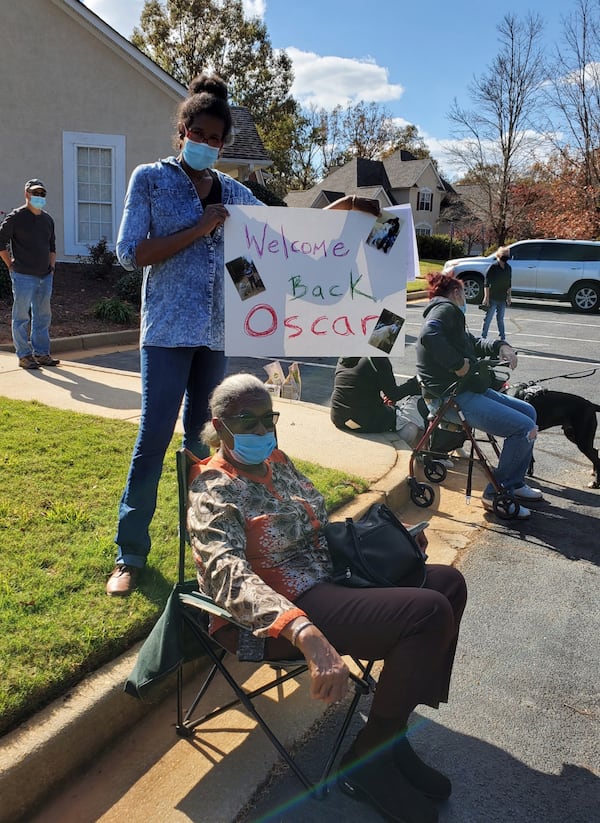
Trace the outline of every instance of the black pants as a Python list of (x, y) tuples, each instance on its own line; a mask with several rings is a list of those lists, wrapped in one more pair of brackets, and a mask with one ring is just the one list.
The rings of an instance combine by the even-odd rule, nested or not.
[[(421, 703), (435, 708), (447, 701), (461, 618), (466, 604), (466, 585), (462, 574), (453, 567), (433, 564), (429, 566), (424, 588), (349, 588), (327, 583), (319, 584), (298, 598), (296, 605), (303, 609), (338, 651), (365, 660), (383, 660), (383, 665), (366, 727), (362, 736), (363, 748), (372, 749), (394, 737), (405, 727), (411, 712)], [(285, 638), (269, 639), (266, 643), (266, 659), (288, 659), (298, 653)]]

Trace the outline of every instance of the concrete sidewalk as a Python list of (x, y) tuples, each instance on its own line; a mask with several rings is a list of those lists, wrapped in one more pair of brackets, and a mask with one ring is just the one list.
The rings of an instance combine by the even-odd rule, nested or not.
[[(175, 708), (172, 694), (158, 708), (145, 706), (123, 693), (123, 684), (135, 661), (137, 647), (92, 676), (2, 740), (0, 756), (0, 823), (19, 819), (81, 823), (101, 820), (164, 821), (185, 820), (230, 823), (257, 786), (263, 781), (277, 758), (264, 736), (242, 713), (233, 711), (223, 716), (201, 740), (179, 740), (174, 732)], [(479, 506), (465, 515), (457, 501), (443, 498), (452, 494), (451, 487), (440, 491), (432, 508), (425, 511), (408, 504), (406, 477), (410, 451), (393, 433), (361, 437), (338, 431), (330, 422), (328, 409), (313, 404), (275, 399), (273, 404), (282, 413), (277, 432), (283, 449), (290, 455), (367, 478), (372, 489), (335, 516), (360, 516), (375, 500), (385, 500), (396, 510), (403, 509), (403, 519), (411, 524), (438, 514), (441, 505), (453, 515), (441, 515), (439, 529), (429, 529), (431, 561), (453, 562), (456, 552), (471, 540), (482, 520)], [(53, 347), (62, 359), (59, 367), (28, 371), (19, 368), (14, 354), (0, 351), (0, 396), (22, 400), (32, 400), (72, 411), (138, 422), (140, 401), (139, 374), (77, 363), (77, 352), (65, 352)], [(309, 699), (305, 678), (288, 684), (284, 694), (265, 696), (265, 705), (284, 727), (283, 735), (289, 742), (301, 739), (322, 714), (322, 707)], [(264, 679), (266, 667), (260, 667), (252, 676), (253, 684)], [(69, 786), (56, 796), (57, 786)]]

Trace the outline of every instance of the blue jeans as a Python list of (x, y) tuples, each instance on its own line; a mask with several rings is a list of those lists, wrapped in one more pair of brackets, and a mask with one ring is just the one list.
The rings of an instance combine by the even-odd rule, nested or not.
[(12, 318), (12, 335), (16, 354), (19, 359), (33, 354), (38, 355), (48, 355), (50, 351), (49, 329), (51, 321), (51, 308), (50, 304), (53, 284), (53, 275), (40, 276), (22, 274), (10, 271), (13, 297)]
[(506, 340), (504, 319), (506, 307), (506, 299), (500, 300), (490, 300), (489, 305), (484, 320), (481, 335), (482, 338), (486, 338), (494, 315), (496, 315), (499, 335), (501, 340)]
[(213, 351), (205, 347), (185, 347), (169, 348), (145, 346), (141, 349), (142, 404), (140, 424), (125, 488), (119, 505), (119, 521), (115, 541), (119, 548), (117, 562), (141, 568), (145, 565), (150, 546), (149, 526), (155, 512), (158, 487), (166, 451), (172, 438), (182, 401), (184, 399), (183, 421), (184, 429), (183, 446), (199, 457), (207, 457), (210, 450), (200, 442), (200, 431), (207, 419), (209, 395), (225, 374), (226, 359), (222, 351)]
[[(526, 472), (530, 464), (535, 438), (531, 439), (530, 434), (536, 425), (536, 411), (529, 403), (489, 389), (485, 393), (463, 392), (456, 396), (456, 401), (470, 426), (481, 431), (505, 438), (497, 469), (494, 474), (498, 483), (510, 491), (523, 485)], [(494, 487), (490, 482), (484, 492), (484, 496), (494, 495)]]

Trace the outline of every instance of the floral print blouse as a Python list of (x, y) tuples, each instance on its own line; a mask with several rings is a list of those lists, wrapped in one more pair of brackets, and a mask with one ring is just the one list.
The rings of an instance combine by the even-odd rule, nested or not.
[(324, 500), (311, 481), (301, 474), (283, 452), (275, 450), (267, 462), (267, 474), (263, 477), (256, 477), (235, 468), (218, 455), (196, 464), (199, 474), (190, 485), (188, 527), (201, 590), (231, 612), (236, 621), (249, 628), (256, 637), (276, 637), (290, 621), (306, 613), (294, 606), (294, 600), (316, 584), (331, 579), (331, 563), (323, 528), (327, 520)]

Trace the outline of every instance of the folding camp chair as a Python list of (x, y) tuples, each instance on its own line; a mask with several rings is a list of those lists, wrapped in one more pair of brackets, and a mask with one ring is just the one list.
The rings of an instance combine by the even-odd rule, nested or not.
[[(239, 704), (255, 719), (273, 745), (307, 790), (314, 792), (315, 796), (322, 797), (326, 794), (328, 779), (361, 696), (375, 689), (375, 682), (370, 673), (375, 661), (364, 662), (355, 660), (361, 675), (350, 674), (355, 690), (346, 712), (317, 784), (311, 781), (279, 739), (261, 714), (255, 704), (255, 699), (266, 692), (308, 671), (305, 659), (286, 661), (262, 661), (260, 665), (268, 664), (274, 671), (272, 679), (260, 688), (248, 691), (236, 679), (227, 664), (227, 656), (231, 654), (212, 638), (208, 630), (209, 615), (215, 615), (242, 629), (229, 612), (219, 606), (210, 598), (191, 588), (185, 581), (185, 560), (188, 543), (187, 532), (188, 479), (191, 466), (196, 459), (190, 452), (180, 449), (177, 453), (177, 471), (179, 490), (179, 601), (182, 619), (210, 661), (210, 668), (188, 709), (183, 711), (183, 667), (178, 668), (177, 689), (177, 734), (191, 738), (196, 728)], [(196, 714), (216, 674), (221, 674), (235, 695), (232, 700), (207, 713)]]

